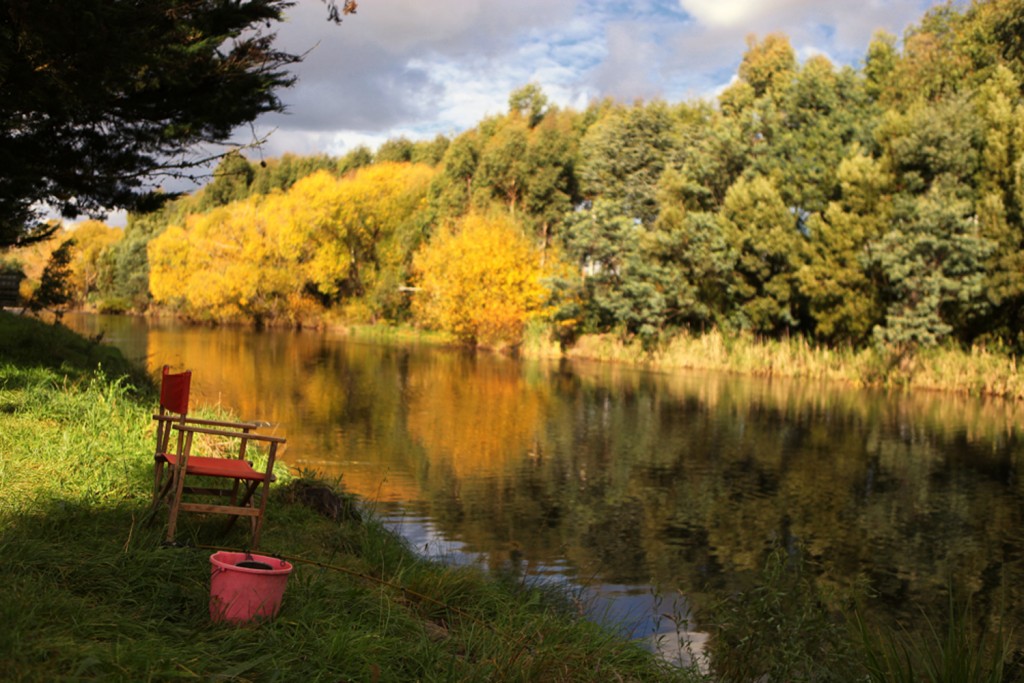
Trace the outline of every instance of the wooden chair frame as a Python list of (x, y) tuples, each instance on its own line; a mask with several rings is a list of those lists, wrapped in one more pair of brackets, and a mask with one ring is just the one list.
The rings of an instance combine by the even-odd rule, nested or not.
[[(154, 515), (161, 502), (168, 500), (170, 508), (167, 526), (166, 542), (173, 543), (180, 511), (231, 515), (227, 529), (240, 517), (249, 517), (251, 526), (253, 550), (258, 547), (270, 484), (275, 480), (273, 469), (279, 447), (286, 442), (286, 438), (256, 433), (266, 423), (213, 420), (188, 417), (187, 412), (190, 373), (172, 375), (164, 368), (164, 384), (170, 384), (169, 379), (180, 383), (175, 388), (178, 393), (162, 389), (160, 412), (152, 417), (156, 422), (156, 447), (154, 455), (154, 484), (151, 511)], [(232, 457), (200, 456), (192, 454), (195, 434), (238, 443)], [(268, 454), (266, 466), (257, 471), (246, 458), (249, 442), (267, 445)], [(200, 486), (185, 481), (196, 477), (232, 480), (231, 488)], [(225, 497), (230, 500), (227, 504), (185, 501), (185, 495), (195, 495)]]

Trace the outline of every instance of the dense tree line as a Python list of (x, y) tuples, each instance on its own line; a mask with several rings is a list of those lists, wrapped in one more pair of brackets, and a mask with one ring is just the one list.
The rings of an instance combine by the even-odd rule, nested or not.
[[(132, 215), (123, 239), (103, 249), (88, 296), (110, 309), (138, 309), (155, 304), (198, 318), (294, 321), (333, 308), (367, 319), (459, 325), (463, 339), (517, 342), (528, 319), (546, 319), (565, 343), (586, 332), (615, 332), (651, 345), (680, 330), (724, 329), (766, 336), (803, 335), (817, 342), (858, 347), (873, 344), (899, 355), (942, 343), (1001, 345), (1018, 352), (1024, 345), (1024, 43), (1024, 0), (989, 0), (960, 11), (949, 5), (931, 10), (899, 40), (883, 33), (874, 37), (859, 68), (838, 68), (820, 55), (800, 63), (786, 36), (750, 38), (734, 83), (713, 101), (635, 103), (595, 102), (582, 112), (558, 108), (533, 84), (512, 93), (507, 114), (488, 118), (451, 140), (391, 140), (375, 152), (360, 148), (343, 157), (288, 157), (256, 163), (238, 155), (225, 158), (207, 187), (154, 213)], [(465, 306), (471, 300), (515, 319), (474, 328), (440, 305)], [(453, 289), (487, 281), (481, 273), (508, 274), (484, 297)], [(217, 277), (182, 289), (183, 279), (212, 268)], [(243, 287), (250, 270), (265, 292)], [(463, 274), (451, 269), (459, 259), (475, 261)], [(460, 248), (457, 234), (464, 229), (477, 236)], [(494, 249), (479, 248), (483, 234), (493, 235)], [(208, 299), (222, 279), (224, 301)]]

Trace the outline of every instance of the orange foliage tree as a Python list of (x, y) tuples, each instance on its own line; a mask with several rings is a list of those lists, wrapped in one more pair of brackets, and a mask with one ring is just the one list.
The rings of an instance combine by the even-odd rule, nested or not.
[(27, 277), (22, 283), (22, 297), (28, 300), (41, 284), (42, 275), (54, 252), (70, 239), (74, 240), (73, 247), (67, 248), (70, 259), (67, 264), (66, 290), (69, 298), (67, 303), (74, 307), (87, 303), (90, 294), (96, 291), (101, 258), (106, 249), (123, 237), (123, 230), (108, 226), (100, 221), (88, 220), (71, 227), (54, 227), (54, 236), (48, 240), (36, 242), (24, 247), (14, 249), (9, 252), (9, 258)]
[(465, 343), (493, 346), (517, 345), (521, 343), (526, 325), (530, 320), (544, 314), (549, 292), (543, 283), (545, 272), (541, 265), (540, 253), (525, 235), (519, 223), (508, 216), (469, 214), (454, 228), (441, 229), (414, 257), (414, 272), (419, 291), (413, 303), (413, 315), (426, 327), (448, 331)]

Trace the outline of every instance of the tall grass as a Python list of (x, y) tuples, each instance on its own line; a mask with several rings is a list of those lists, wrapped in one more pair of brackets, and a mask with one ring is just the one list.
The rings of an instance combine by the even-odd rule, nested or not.
[(746, 334), (731, 336), (714, 329), (702, 334), (682, 333), (673, 337), (657, 348), (646, 350), (637, 342), (624, 342), (617, 335), (586, 335), (565, 353), (570, 358), (588, 359), (637, 364), (654, 370), (697, 369), (739, 373), (753, 376), (805, 378), (821, 380), (857, 381), (858, 370), (863, 362), (859, 355), (847, 350), (839, 350), (811, 345), (801, 337), (774, 340), (762, 339)]
[(972, 347), (968, 353), (958, 349), (942, 348), (929, 350), (920, 354), (915, 359), (909, 383), (911, 387), (926, 390), (943, 390), (979, 396), (995, 396), (1019, 400), (1024, 399), (1024, 375), (1020, 374), (1018, 360), (1015, 356), (983, 347)]
[(923, 608), (915, 629), (896, 628), (876, 622), (869, 626), (864, 616), (864, 589), (853, 588), (848, 596), (827, 595), (818, 587), (812, 568), (799, 547), (787, 549), (777, 546), (768, 553), (758, 580), (746, 591), (722, 596), (709, 607), (705, 616), (712, 632), (706, 654), (716, 680), (725, 682), (778, 681), (816, 683), (1011, 683), (1024, 680), (1024, 668), (1010, 651), (1010, 635), (999, 623), (981, 624), (972, 616), (970, 598), (956, 599), (951, 589), (946, 611), (930, 617)]
[(859, 674), (853, 645), (839, 611), (833, 610), (819, 590), (800, 551), (788, 552), (779, 546), (769, 553), (756, 583), (748, 591), (723, 596), (709, 608), (707, 618), (713, 631), (707, 652), (710, 665), (717, 679), (724, 682), (746, 683), (752, 681), (786, 681), (790, 683), (843, 683), (857, 679)]
[(923, 630), (914, 633), (904, 630), (869, 628), (858, 615), (856, 623), (864, 656), (864, 665), (871, 683), (1002, 683), (1021, 680), (1022, 673), (1018, 664), (1012, 672), (1007, 666), (1009, 634), (1001, 630), (985, 630), (973, 621), (969, 601), (956, 599), (951, 591), (944, 627), (922, 612)]
[[(1008, 353), (976, 347), (966, 351), (951, 347), (923, 350), (897, 364), (877, 348), (853, 349), (846, 347), (835, 348), (810, 343), (802, 336), (789, 337), (778, 340), (761, 338), (748, 334), (726, 335), (716, 328), (701, 334), (679, 333), (655, 349), (644, 349), (638, 341), (625, 341), (615, 334), (585, 335), (564, 352), (567, 358), (626, 363), (660, 371), (687, 369), (711, 370), (763, 377), (780, 377), (841, 382), (860, 387), (880, 387), (904, 390), (946, 391), (976, 396), (991, 396), (1024, 400), (1024, 379), (1018, 371), (1018, 360)], [(526, 345), (524, 352), (530, 355), (537, 345)]]

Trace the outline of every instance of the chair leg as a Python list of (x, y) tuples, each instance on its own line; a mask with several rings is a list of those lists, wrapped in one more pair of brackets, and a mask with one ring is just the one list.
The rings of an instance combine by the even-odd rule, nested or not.
[(152, 507), (156, 507), (157, 503), (161, 496), (161, 485), (163, 482), (165, 463), (159, 458), (154, 464), (154, 481)]
[[(259, 539), (269, 486), (269, 481), (264, 480), (258, 508), (259, 514), (254, 516), (250, 517), (250, 528), (252, 535), (252, 539), (251, 549), (258, 549)], [(257, 509), (252, 500), (256, 491), (260, 486), (260, 481), (255, 481), (247, 482), (243, 490), (244, 494), (238, 505)], [(239, 516), (232, 516), (229, 520), (225, 528), (225, 534), (229, 531), (237, 520)]]
[[(230, 505), (235, 506), (246, 506), (251, 494), (251, 485), (247, 482), (243, 488), (241, 479), (235, 479), (232, 488), (230, 499)], [(238, 518), (238, 514), (230, 517), (224, 529), (226, 535), (233, 527)], [(243, 497), (241, 502), (239, 502), (238, 495), (240, 487), (243, 491)]]
[[(258, 482), (250, 482), (246, 483), (243, 489), (244, 494), (240, 502), (237, 501), (237, 491), (242, 480), (235, 480), (235, 486), (231, 498), (231, 504), (239, 506), (247, 506), (254, 490)], [(233, 527), (239, 516), (233, 514), (229, 519), (224, 529), (224, 533), (228, 533)]]
[(177, 518), (179, 513), (184, 486), (185, 473), (180, 465), (173, 468), (174, 497), (172, 499), (167, 528), (166, 542), (173, 543), (176, 529)]
[(238, 493), (240, 486), (242, 480), (235, 478), (230, 498), (230, 504), (234, 506), (238, 504)]
[(150, 508), (147, 513), (147, 524), (152, 524), (156, 517), (156, 514), (160, 504), (164, 499), (171, 488), (173, 483), (173, 477), (167, 477), (160, 491), (155, 495)]
[(259, 544), (260, 535), (264, 518), (265, 508), (267, 503), (270, 483), (269, 478), (263, 480), (262, 489), (260, 496), (259, 514), (253, 518), (254, 522), (253, 535), (253, 547), (256, 548)]

